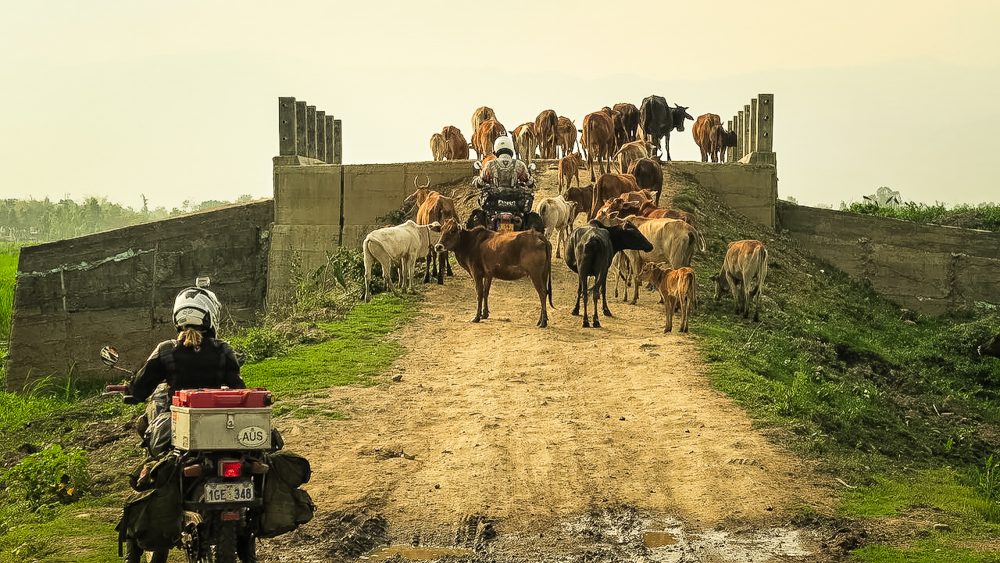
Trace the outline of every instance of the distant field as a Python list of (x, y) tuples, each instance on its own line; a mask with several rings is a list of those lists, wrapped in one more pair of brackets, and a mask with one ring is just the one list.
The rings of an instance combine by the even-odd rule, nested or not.
[(0, 243), (0, 358), (6, 355), (6, 349), (8, 342), (12, 317), (15, 277), (17, 266), (19, 250), (19, 246), (8, 243)]

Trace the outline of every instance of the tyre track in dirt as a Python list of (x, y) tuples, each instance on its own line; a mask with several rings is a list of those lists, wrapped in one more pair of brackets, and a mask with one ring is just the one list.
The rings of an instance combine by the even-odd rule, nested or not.
[[(663, 310), (651, 293), (642, 292), (638, 306), (612, 302), (613, 318), (602, 319), (603, 329), (582, 329), (580, 317), (570, 316), (577, 280), (561, 260), (553, 259), (554, 310), (550, 311), (550, 328), (536, 329), (538, 299), (528, 281), (494, 283), (491, 298), (491, 319), (472, 325), (476, 295), (469, 275), (461, 269), (442, 286), (427, 286), (417, 318), (393, 335), (407, 350), (377, 386), (331, 389), (328, 401), (350, 418), (340, 421), (309, 419), (286, 429), (287, 447), (309, 457), (315, 473), (308, 488), (321, 511), (336, 516), (339, 527), (320, 515), (302, 531), (314, 541), (290, 539), (276, 544), (294, 550), (264, 550), (265, 559), (306, 561), (358, 555), (372, 544), (345, 553), (335, 545), (344, 523), (376, 518), (378, 533), (369, 542), (467, 547), (538, 561), (538, 553), (565, 554), (585, 549), (593, 539), (569, 533), (575, 519), (622, 512), (642, 515), (643, 526), (683, 526), (687, 531), (753, 529), (785, 525), (799, 505), (829, 510), (832, 496), (808, 464), (773, 445), (754, 429), (747, 415), (727, 397), (712, 389), (691, 336), (662, 333)], [(544, 175), (542, 185), (550, 188), (551, 175)], [(321, 526), (330, 526), (323, 543)], [(469, 525), (474, 533), (458, 532)]]

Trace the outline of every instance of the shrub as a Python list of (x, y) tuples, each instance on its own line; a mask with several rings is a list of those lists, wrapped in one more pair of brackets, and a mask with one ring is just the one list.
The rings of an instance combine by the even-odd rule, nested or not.
[(274, 329), (267, 327), (249, 327), (230, 339), (230, 343), (245, 362), (250, 363), (258, 362), (266, 358), (280, 356), (287, 350), (287, 344), (284, 336)]
[(21, 494), (34, 511), (47, 504), (73, 502), (83, 495), (90, 483), (86, 454), (82, 449), (76, 448), (65, 450), (59, 444), (53, 444), (38, 452), (26, 456), (16, 465), (4, 473), (3, 480), (8, 490)]

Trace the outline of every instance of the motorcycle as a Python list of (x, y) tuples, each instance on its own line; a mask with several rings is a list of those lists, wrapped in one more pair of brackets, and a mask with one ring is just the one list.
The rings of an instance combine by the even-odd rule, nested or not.
[[(538, 214), (530, 210), (534, 195), (522, 189), (509, 189), (483, 189), (480, 196), (480, 207), (472, 211), (466, 224), (466, 228), (471, 229), (477, 226), (481, 226), (499, 232), (509, 232), (533, 229), (544, 234), (544, 223)], [(473, 186), (482, 188), (481, 179), (477, 176), (478, 182), (474, 181)], [(480, 170), (483, 165), (477, 160), (474, 164), (475, 169)], [(529, 167), (530, 172), (536, 170), (533, 162)]]
[[(263, 493), (269, 468), (263, 456), (280, 446), (280, 438), (272, 433), (271, 422), (272, 396), (264, 389), (231, 390), (224, 388), (180, 391), (174, 393), (169, 409), (170, 425), (170, 447), (165, 456), (172, 456), (179, 468), (179, 485), (183, 501), (183, 521), (180, 536), (173, 547), (184, 550), (188, 563), (228, 563), (255, 561), (255, 534), (263, 503)], [(122, 531), (119, 542), (125, 544), (124, 555), (127, 563), (139, 563), (144, 553), (139, 541)], [(101, 350), (102, 361), (110, 367), (132, 375), (131, 371), (117, 366), (119, 354), (113, 347), (107, 346)], [(139, 402), (127, 395), (128, 385), (107, 385), (105, 394), (121, 394), (128, 405)], [(156, 550), (152, 561), (166, 561), (165, 549)]]

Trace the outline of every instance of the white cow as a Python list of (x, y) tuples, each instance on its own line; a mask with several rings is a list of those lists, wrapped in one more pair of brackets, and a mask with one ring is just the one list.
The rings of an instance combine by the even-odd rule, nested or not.
[(565, 200), (561, 194), (560, 196), (543, 199), (539, 204), (537, 211), (544, 224), (546, 238), (550, 238), (554, 230), (558, 234), (556, 248), (556, 258), (560, 258), (560, 251), (565, 243), (569, 238), (574, 219), (577, 214), (576, 203)]
[(629, 286), (634, 286), (634, 292), (631, 304), (637, 304), (640, 282), (638, 274), (647, 262), (665, 262), (673, 269), (690, 266), (695, 250), (706, 251), (704, 239), (696, 229), (682, 220), (666, 218), (651, 218), (631, 216), (625, 220), (633, 223), (654, 247), (652, 252), (645, 252), (634, 250), (623, 251), (623, 260), (619, 261), (620, 270), (625, 269), (627, 261), (627, 275), (625, 300), (628, 301)]
[(365, 301), (369, 301), (372, 268), (375, 261), (380, 264), (388, 289), (393, 292), (391, 277), (391, 266), (395, 264), (400, 267), (400, 285), (402, 290), (413, 289), (412, 281), (417, 258), (428, 255), (439, 237), (432, 237), (431, 232), (440, 232), (440, 223), (434, 222), (429, 225), (418, 225), (411, 219), (400, 225), (382, 228), (373, 231), (366, 236), (362, 244), (365, 272)]

